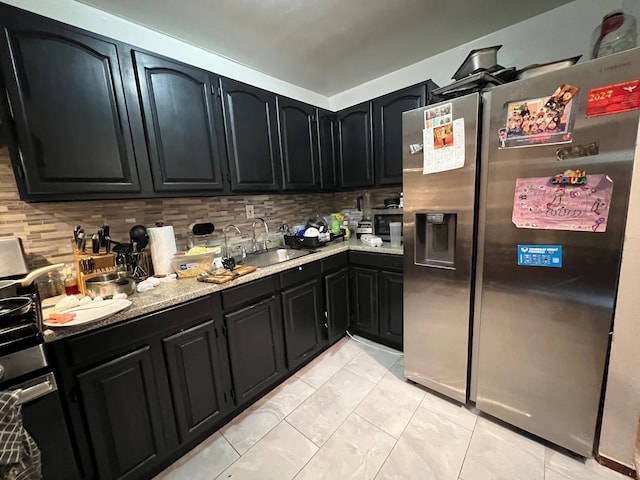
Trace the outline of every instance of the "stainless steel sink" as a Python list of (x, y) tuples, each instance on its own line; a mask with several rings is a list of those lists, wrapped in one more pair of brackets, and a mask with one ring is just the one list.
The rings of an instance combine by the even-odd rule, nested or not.
[(273, 250), (254, 254), (250, 254), (244, 259), (243, 264), (259, 267), (265, 267), (281, 263), (314, 253), (311, 251), (288, 249), (281, 248)]

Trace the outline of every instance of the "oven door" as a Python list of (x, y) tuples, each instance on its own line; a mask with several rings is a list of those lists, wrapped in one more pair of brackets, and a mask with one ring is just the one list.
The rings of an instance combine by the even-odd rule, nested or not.
[(41, 376), (11, 387), (19, 395), (22, 408), (23, 425), (27, 431), (34, 439), (41, 453), (43, 480), (76, 480), (81, 478), (73, 451), (57, 386), (53, 372)]

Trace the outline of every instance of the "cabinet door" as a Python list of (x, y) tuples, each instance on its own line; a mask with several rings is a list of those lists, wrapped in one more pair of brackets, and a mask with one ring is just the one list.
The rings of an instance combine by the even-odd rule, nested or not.
[(345, 268), (334, 273), (325, 276), (324, 282), (325, 286), (325, 303), (327, 319), (329, 342), (332, 343), (342, 337), (345, 333), (349, 326), (350, 316), (349, 277), (349, 269)]
[(59, 23), (26, 14), (18, 15), (15, 11), (1, 9), (0, 14), (10, 27), (5, 27), (0, 42), (0, 62), (7, 67), (4, 73), (17, 131), (17, 137), (21, 153), (14, 161), (17, 165), (19, 181), (25, 184), (26, 199), (37, 199), (49, 194), (62, 198), (66, 194), (130, 192), (140, 191), (116, 44), (65, 28)]
[(282, 186), (284, 190), (319, 190), (319, 175), (318, 142), (316, 123), (316, 108), (306, 104), (282, 97), (277, 97), (278, 117), (278, 125), (281, 154), (281, 163), (283, 178)]
[(226, 411), (229, 405), (224, 397), (222, 382), (222, 368), (216, 345), (216, 335), (213, 320), (162, 339), (162, 341), (178, 428), (178, 432), (181, 444), (210, 429), (220, 415)]
[(325, 341), (322, 331), (324, 313), (322, 306), (321, 286), (319, 280), (315, 280), (282, 292), (282, 297), (287, 364), (290, 370), (303, 362), (311, 355), (315, 353), (324, 345)]
[(217, 78), (199, 69), (139, 52), (134, 52), (134, 56), (139, 92), (144, 114), (144, 121), (154, 186), (156, 191), (224, 190), (224, 185), (221, 168), (223, 156), (220, 141), (219, 130), (223, 128), (219, 101), (215, 93)]
[(377, 336), (379, 323), (378, 310), (378, 287), (377, 270), (373, 269), (358, 267), (351, 268), (351, 283), (352, 281), (351, 295), (353, 314), (352, 318), (354, 329), (366, 333)]
[(268, 299), (235, 312), (225, 314), (225, 322), (232, 377), (236, 399), (239, 405), (250, 399), (274, 382), (285, 373), (284, 349), (282, 337), (282, 317), (278, 297), (273, 296)]
[(164, 444), (162, 422), (151, 354), (149, 346), (145, 346), (126, 355), (92, 369), (77, 376), (80, 392), (97, 467), (101, 480), (139, 478), (162, 454), (165, 448)]
[(414, 109), (424, 106), (426, 102), (426, 88), (424, 84), (395, 92), (376, 99), (372, 102), (373, 106), (373, 125), (376, 184), (402, 184), (402, 113)]
[(402, 349), (403, 335), (403, 274), (399, 273), (384, 271), (379, 271), (379, 285), (380, 335), (391, 343)]
[(236, 191), (273, 191), (279, 189), (279, 152), (276, 117), (275, 95), (257, 88), (227, 79), (222, 77), (221, 83), (223, 103), (226, 141), (232, 189)]
[(324, 190), (335, 190), (338, 186), (338, 178), (336, 166), (336, 154), (335, 150), (336, 140), (336, 115), (332, 112), (318, 109), (318, 123), (317, 121), (319, 144), (319, 151), (321, 188)]
[(371, 127), (371, 105), (369, 101), (343, 110), (336, 114), (336, 119), (338, 131), (338, 140), (337, 159), (340, 187), (344, 188), (370, 186), (374, 184)]

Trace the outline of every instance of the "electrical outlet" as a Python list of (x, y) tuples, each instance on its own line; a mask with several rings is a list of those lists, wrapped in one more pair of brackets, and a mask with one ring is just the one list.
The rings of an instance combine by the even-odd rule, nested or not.
[(254, 206), (252, 205), (246, 205), (245, 208), (246, 214), (246, 218), (249, 219), (253, 219), (254, 217)]

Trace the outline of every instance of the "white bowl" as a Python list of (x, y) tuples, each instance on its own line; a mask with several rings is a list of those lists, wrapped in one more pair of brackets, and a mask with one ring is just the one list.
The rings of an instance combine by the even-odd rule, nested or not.
[(304, 237), (318, 237), (320, 233), (318, 229), (314, 227), (310, 227), (306, 229), (304, 233)]

